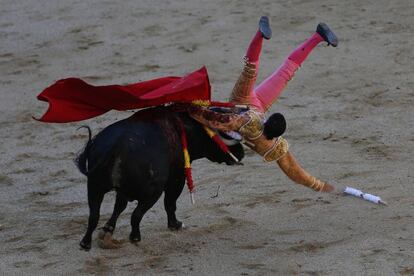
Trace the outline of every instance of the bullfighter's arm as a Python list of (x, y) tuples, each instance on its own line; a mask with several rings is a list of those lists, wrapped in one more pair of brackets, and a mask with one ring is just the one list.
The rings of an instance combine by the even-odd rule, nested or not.
[(228, 131), (238, 131), (242, 125), (244, 125), (249, 119), (242, 115), (234, 113), (222, 113), (216, 112), (205, 107), (197, 106), (193, 105), (187, 109), (191, 117), (202, 124), (212, 128), (227, 132)]
[(287, 176), (293, 181), (297, 183), (308, 187), (316, 191), (328, 192), (332, 192), (335, 188), (331, 185), (325, 182), (321, 181), (310, 174), (305, 170), (301, 167), (292, 154), (288, 151), (287, 153), (277, 160), (278, 165)]

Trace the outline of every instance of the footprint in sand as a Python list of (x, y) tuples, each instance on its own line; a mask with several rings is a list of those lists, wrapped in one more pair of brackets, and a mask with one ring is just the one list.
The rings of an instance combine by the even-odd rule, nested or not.
[(0, 185), (3, 186), (11, 186), (13, 185), (13, 181), (12, 178), (11, 178), (6, 175), (0, 175)]
[(36, 170), (32, 168), (22, 168), (24, 169), (19, 169), (12, 172), (10, 173), (15, 174), (27, 174), (36, 172)]
[(267, 243), (262, 243), (264, 244), (252, 244), (237, 246), (235, 246), (236, 248), (246, 250), (255, 250), (259, 249), (264, 248)]
[(94, 257), (85, 261), (83, 269), (80, 269), (79, 272), (84, 273), (94, 274), (97, 275), (112, 274), (113, 272), (111, 268), (109, 267), (107, 258), (103, 257)]
[(31, 266), (32, 264), (32, 262), (28, 261), (18, 261), (20, 262), (15, 262), (13, 265), (17, 268), (26, 268)]
[(152, 256), (143, 261), (143, 265), (146, 267), (153, 269), (163, 268), (163, 265), (167, 259), (166, 257), (162, 256)]
[(403, 275), (414, 275), (414, 266), (412, 267), (406, 267), (400, 270), (400, 274)]
[(44, 269), (52, 267), (57, 265), (58, 264), (60, 263), (56, 261), (54, 262), (47, 263), (43, 265), (42, 266), (43, 270)]
[(317, 242), (319, 241), (303, 243), (305, 242), (304, 241), (300, 241), (295, 245), (288, 248), (288, 250), (296, 252), (316, 252), (322, 250), (326, 248), (343, 242), (344, 240), (345, 239), (340, 239), (342, 240), (338, 240), (329, 242)]
[(11, 238), (5, 241), (5, 243), (10, 243), (19, 241), (23, 240), (24, 236), (18, 236)]

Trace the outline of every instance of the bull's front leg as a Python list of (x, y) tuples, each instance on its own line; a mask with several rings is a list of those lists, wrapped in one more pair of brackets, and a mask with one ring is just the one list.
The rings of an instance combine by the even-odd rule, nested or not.
[(131, 227), (132, 229), (129, 238), (132, 243), (135, 243), (141, 241), (140, 227), (140, 223), (143, 217), (148, 210), (157, 202), (160, 197), (162, 193), (162, 191), (155, 193), (152, 197), (151, 197), (143, 199), (138, 201), (138, 205), (133, 212), (131, 218)]
[(171, 230), (179, 230), (183, 227), (183, 223), (181, 221), (177, 220), (175, 212), (176, 212), (176, 202), (178, 198), (182, 192), (185, 182), (185, 178), (186, 177), (182, 176), (178, 178), (177, 178), (170, 182), (168, 184), (165, 190), (164, 205), (167, 214), (168, 222), (168, 228)]

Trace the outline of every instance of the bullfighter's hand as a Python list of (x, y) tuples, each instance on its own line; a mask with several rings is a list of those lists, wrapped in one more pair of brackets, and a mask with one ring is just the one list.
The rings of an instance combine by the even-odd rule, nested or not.
[(324, 192), (329, 193), (334, 191), (335, 189), (335, 187), (334, 186), (330, 184), (325, 182), (325, 183), (321, 191), (322, 192)]

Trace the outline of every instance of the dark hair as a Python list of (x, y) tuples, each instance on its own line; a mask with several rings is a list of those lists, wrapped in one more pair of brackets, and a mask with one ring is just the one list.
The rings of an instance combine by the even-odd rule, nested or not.
[(264, 124), (264, 132), (263, 132), (265, 136), (269, 140), (280, 136), (285, 132), (286, 128), (286, 121), (283, 115), (279, 113), (273, 113), (267, 120)]

